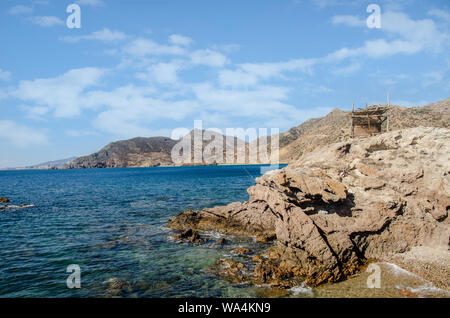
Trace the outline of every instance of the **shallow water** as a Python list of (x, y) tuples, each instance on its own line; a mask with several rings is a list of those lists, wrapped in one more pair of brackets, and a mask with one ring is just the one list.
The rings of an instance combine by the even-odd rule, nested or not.
[[(171, 238), (172, 231), (166, 227), (169, 218), (186, 209), (197, 209), (247, 200), (248, 196), (246, 189), (254, 183), (254, 178), (260, 176), (260, 166), (212, 166), (208, 167), (147, 168), (38, 171), (0, 171), (0, 195), (8, 197), (14, 205), (28, 203), (36, 205), (24, 209), (0, 211), (0, 297), (109, 297), (113, 296), (138, 297), (259, 297), (266, 296), (311, 297), (379, 296), (384, 295), (402, 297), (402, 283), (407, 287), (418, 288), (424, 285), (399, 276), (396, 287), (377, 290), (365, 288), (364, 274), (342, 283), (314, 289), (303, 286), (291, 289), (290, 293), (281, 293), (266, 286), (233, 285), (214, 275), (209, 269), (219, 257), (240, 257), (231, 253), (232, 249), (239, 246), (248, 246), (254, 254), (268, 246), (250, 238), (231, 237), (222, 249), (215, 243), (220, 236), (216, 233), (205, 233), (210, 239), (208, 243), (198, 246), (176, 243)], [(69, 264), (78, 264), (81, 269), (81, 289), (68, 289), (66, 283), (67, 276), (66, 269)], [(110, 279), (120, 280), (126, 286), (119, 294), (110, 288)], [(435, 296), (441, 295), (441, 291), (433, 291)], [(392, 277), (385, 280), (390, 282), (394, 281)], [(386, 268), (384, 276), (390, 272)]]

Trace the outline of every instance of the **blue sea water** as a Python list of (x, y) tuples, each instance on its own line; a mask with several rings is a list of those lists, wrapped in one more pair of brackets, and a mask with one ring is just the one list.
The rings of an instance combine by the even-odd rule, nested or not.
[[(200, 209), (248, 199), (247, 188), (255, 183), (254, 179), (259, 176), (261, 165), (249, 166), (164, 167), (144, 168), (31, 171), (0, 171), (0, 196), (8, 197), (14, 204), (32, 204), (36, 206), (22, 209), (0, 211), (0, 297), (101, 297), (118, 296), (110, 287), (110, 279), (119, 280), (127, 287), (119, 295), (129, 297), (235, 297), (258, 296), (258, 289), (251, 286), (237, 286), (224, 281), (209, 270), (218, 258), (230, 253), (231, 249), (242, 244), (251, 245), (255, 252), (264, 247), (253, 242), (251, 238), (231, 238), (230, 243), (221, 249), (215, 243), (220, 236), (210, 232), (209, 243), (198, 246), (176, 243), (171, 238), (173, 231), (167, 228), (167, 220), (178, 213), (187, 209)], [(69, 264), (78, 264), (81, 269), (81, 289), (69, 289), (65, 283), (69, 274), (66, 270)]]

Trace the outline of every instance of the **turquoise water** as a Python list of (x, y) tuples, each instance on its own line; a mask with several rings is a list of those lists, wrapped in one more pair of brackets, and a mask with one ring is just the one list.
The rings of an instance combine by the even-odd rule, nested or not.
[[(219, 249), (215, 243), (220, 236), (210, 232), (210, 242), (197, 247), (171, 241), (172, 231), (166, 228), (168, 218), (186, 209), (197, 209), (247, 200), (248, 196), (246, 189), (254, 183), (254, 178), (260, 176), (260, 166), (211, 166), (207, 167), (188, 167), (37, 171), (0, 171), (0, 196), (6, 196), (15, 204), (32, 204), (36, 206), (23, 209), (0, 211), (0, 297), (104, 297), (113, 296), (108, 281), (112, 279), (120, 280), (127, 286), (119, 295), (129, 297), (176, 297), (185, 296), (202, 297), (257, 296), (257, 290), (249, 286), (233, 286), (219, 278), (208, 269), (220, 257), (228, 254), (232, 248), (243, 244), (250, 245), (255, 252), (264, 247), (244, 238), (232, 238), (224, 248)], [(81, 269), (81, 289), (67, 289), (66, 280), (69, 274), (66, 270), (69, 264), (78, 264)]]

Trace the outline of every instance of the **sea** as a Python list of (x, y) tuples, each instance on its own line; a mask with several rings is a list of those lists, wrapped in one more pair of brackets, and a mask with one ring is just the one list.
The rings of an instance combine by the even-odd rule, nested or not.
[[(302, 284), (285, 291), (266, 285), (235, 284), (222, 278), (211, 269), (219, 258), (233, 258), (251, 266), (250, 258), (268, 247), (270, 243), (257, 243), (253, 237), (226, 237), (226, 244), (221, 246), (216, 243), (223, 236), (214, 232), (200, 233), (209, 240), (197, 246), (173, 240), (175, 232), (166, 227), (168, 219), (187, 209), (202, 209), (248, 199), (247, 188), (255, 184), (255, 180), (267, 166), (253, 165), (227, 166), (164, 167), (68, 170), (34, 170), (0, 171), (0, 196), (8, 197), (13, 205), (28, 204), (26, 208), (0, 210), (0, 297), (246, 297), (400, 297), (415, 295), (422, 297), (448, 297), (447, 292), (437, 289), (430, 283), (392, 264), (379, 263), (383, 273), (381, 288), (368, 288), (367, 281), (370, 273), (362, 273), (344, 282), (315, 288)], [(252, 253), (245, 256), (234, 255), (233, 250), (238, 247), (248, 247)]]

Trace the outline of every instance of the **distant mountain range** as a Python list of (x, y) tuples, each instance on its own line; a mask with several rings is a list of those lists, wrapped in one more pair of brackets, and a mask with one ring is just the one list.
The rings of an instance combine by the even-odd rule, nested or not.
[[(85, 168), (108, 168), (131, 167), (143, 167), (166, 166), (176, 165), (172, 160), (171, 154), (173, 147), (181, 140), (176, 140), (166, 137), (153, 137), (147, 138), (139, 137), (131, 139), (119, 141), (110, 143), (99, 151), (90, 155), (78, 158), (64, 166), (64, 168), (74, 169)], [(232, 141), (220, 134), (217, 134), (218, 138), (222, 138), (223, 142), (223, 156), (225, 156), (227, 143), (237, 145), (237, 137)], [(203, 161), (195, 164), (199, 165), (206, 164), (218, 164), (214, 160), (214, 150), (209, 156), (203, 157)], [(190, 138), (191, 146), (191, 162), (194, 162), (194, 130), (183, 138)], [(210, 142), (211, 141), (202, 141), (202, 154)], [(205, 131), (198, 131), (201, 135), (202, 140)], [(244, 146), (248, 143), (242, 142)]]
[[(53, 161), (27, 167), (25, 169), (54, 169), (67, 168), (71, 169), (90, 168), (144, 167), (161, 166), (172, 166), (177, 164), (172, 162), (171, 155), (172, 149), (180, 141), (165, 137), (153, 137), (149, 138), (140, 137), (131, 139), (112, 142), (97, 152), (86, 156)], [(350, 112), (335, 109), (324, 117), (310, 119), (286, 132), (279, 135), (280, 163), (290, 163), (297, 159), (303, 154), (311, 151), (320, 146), (344, 140), (350, 137)], [(397, 106), (390, 106), (389, 110), (390, 116), (390, 129), (395, 130), (420, 126), (431, 127), (443, 127), (450, 128), (450, 97), (448, 99), (421, 107), (408, 108)], [(241, 141), (247, 152), (245, 163), (255, 163), (260, 162), (259, 158), (253, 158), (249, 160), (248, 149), (251, 144)], [(231, 141), (224, 136), (220, 135), (224, 142), (224, 156), (227, 145)], [(217, 164), (210, 158), (204, 158), (202, 164)], [(210, 142), (202, 141), (202, 151), (208, 146)], [(234, 150), (238, 149), (237, 144), (238, 139), (234, 138)], [(192, 136), (194, 130), (184, 138)], [(270, 138), (267, 146), (270, 150)], [(251, 142), (258, 143), (259, 139)]]
[(72, 157), (70, 158), (46, 162), (34, 165), (22, 167), (0, 169), (3, 170), (23, 170), (27, 169), (32, 170), (45, 170), (56, 169), (60, 169), (64, 167), (69, 163), (78, 158), (76, 157)]

